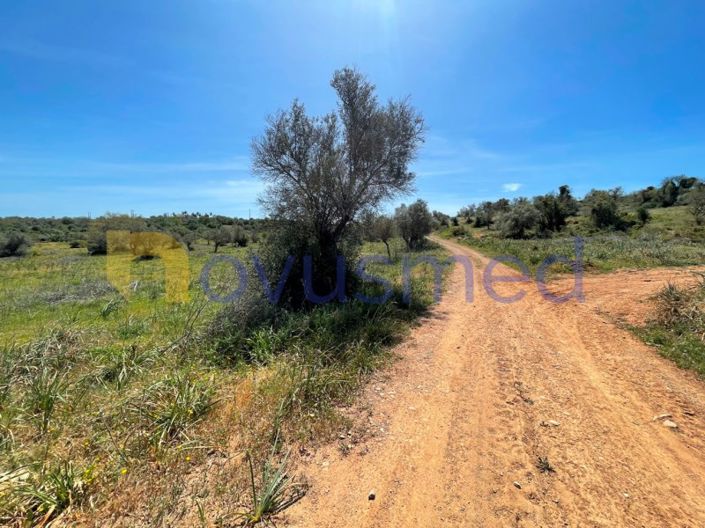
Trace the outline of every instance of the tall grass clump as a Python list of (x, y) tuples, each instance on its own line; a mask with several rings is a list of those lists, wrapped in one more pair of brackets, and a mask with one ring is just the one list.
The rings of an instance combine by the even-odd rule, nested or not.
[(271, 517), (283, 511), (300, 500), (305, 492), (305, 487), (293, 479), (289, 474), (287, 466), (289, 454), (285, 454), (278, 463), (276, 459), (276, 453), (273, 449), (271, 455), (263, 462), (260, 478), (256, 478), (252, 457), (250, 453), (246, 456), (249, 469), (252, 502), (248, 512), (241, 514), (242, 521), (241, 526), (253, 526), (259, 523), (268, 524)]
[(36, 421), (39, 435), (46, 434), (55, 409), (60, 402), (64, 401), (64, 396), (67, 384), (64, 374), (46, 367), (42, 367), (30, 380), (29, 389), (25, 401), (29, 410), (33, 415)]
[(0, 473), (0, 520), (9, 524), (15, 522), (19, 526), (44, 526), (74, 506), (79, 506), (87, 496), (89, 487), (93, 484), (94, 478), (92, 466), (82, 470), (75, 467), (71, 462), (63, 461), (55, 466), (34, 471), (31, 467), (25, 467), (10, 471)]
[(213, 404), (213, 389), (210, 383), (185, 374), (178, 373), (174, 376), (158, 382), (146, 389), (139, 400), (133, 403), (134, 411), (143, 418), (146, 424), (151, 442), (158, 446), (163, 446), (178, 440), (189, 440), (189, 430), (203, 418)]
[(664, 356), (674, 361), (680, 367), (694, 370), (701, 376), (705, 377), (705, 277), (701, 275), (698, 283), (694, 286), (686, 287), (670, 284), (665, 287), (655, 296), (656, 312), (654, 320), (642, 328), (636, 330), (649, 344), (657, 346), (660, 353)]

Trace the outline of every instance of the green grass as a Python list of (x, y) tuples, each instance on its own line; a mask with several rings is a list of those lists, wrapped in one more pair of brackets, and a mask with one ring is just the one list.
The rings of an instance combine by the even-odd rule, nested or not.
[[(561, 256), (571, 260), (575, 260), (575, 243), (573, 235), (580, 235), (584, 240), (583, 263), (586, 271), (607, 272), (623, 268), (649, 268), (663, 266), (677, 266), (700, 265), (705, 263), (705, 245), (702, 241), (704, 227), (696, 225), (686, 207), (673, 207), (664, 209), (652, 209), (653, 220), (644, 227), (630, 229), (629, 233), (615, 232), (597, 232), (586, 227), (586, 217), (573, 218), (564, 231), (552, 238), (519, 240), (502, 239), (495, 230), (484, 228), (476, 228), (466, 225), (441, 231), (441, 236), (462, 242), (489, 256), (510, 255), (517, 257), (533, 271), (549, 256)], [(554, 265), (551, 271), (562, 272), (572, 271), (568, 265)]]
[[(623, 233), (605, 233), (583, 237), (583, 264), (586, 271), (607, 272), (623, 268), (649, 268), (663, 266), (679, 266), (700, 265), (705, 263), (705, 243), (679, 238), (669, 239), (644, 231), (630, 235)], [(562, 256), (572, 261), (576, 258), (574, 238), (566, 236), (557, 236), (553, 238), (521, 240), (504, 239), (497, 236), (496, 232), (485, 229), (466, 228), (466, 232), (459, 236), (454, 236), (452, 230), (445, 230), (440, 234), (448, 238), (452, 238), (473, 248), (488, 256), (511, 255), (518, 258), (533, 272), (548, 256)], [(570, 266), (557, 264), (551, 267), (552, 271), (561, 272), (571, 272)]]
[(696, 241), (705, 241), (705, 226), (696, 224), (692, 214), (687, 206), (676, 206), (667, 208), (657, 208), (648, 210), (653, 218), (640, 230), (643, 233), (660, 237), (666, 239), (680, 239), (684, 238)]
[(679, 367), (695, 371), (701, 378), (705, 378), (705, 319), (705, 278), (701, 278), (700, 282), (696, 285), (691, 287), (680, 287), (669, 285), (659, 292), (656, 297), (656, 315), (655, 319), (642, 327), (632, 329), (647, 343), (656, 347), (661, 355), (675, 362)]
[[(385, 305), (369, 305), (354, 301), (291, 312), (258, 304), (262, 313), (249, 307), (248, 323), (219, 304), (207, 302), (198, 282), (200, 271), (211, 254), (209, 246), (199, 244), (190, 256), (190, 301), (173, 305), (164, 300), (163, 264), (159, 259), (135, 261), (132, 265), (132, 289), (125, 299), (107, 282), (106, 257), (89, 257), (84, 250), (57, 243), (36, 244), (29, 257), (0, 259), (0, 524), (26, 522), (30, 525), (61, 517), (64, 523), (82, 514), (103, 520), (132, 504), (129, 493), (121, 506), (121, 490), (130, 490), (140, 496), (139, 513), (154, 524), (165, 523), (188, 501), (200, 517), (211, 515), (182, 482), (211, 452), (249, 453), (256, 467), (268, 467), (268, 480), (277, 480), (283, 450), (292, 445), (320, 442), (344, 422), (336, 407), (349, 401), (371, 372), (390, 359), (389, 347), (398, 341), (432, 301), (431, 272), (425, 265), (414, 268), (411, 307), (400, 303), (402, 246), (395, 240), (393, 265), (370, 264), (368, 272), (386, 276), (394, 285), (394, 299)], [(222, 475), (204, 492), (218, 504), (216, 515), (231, 523), (247, 506), (247, 466), (242, 464)], [(215, 268), (210, 285), (224, 289), (234, 278), (226, 267)], [(368, 244), (363, 253), (386, 255), (383, 244)], [(248, 249), (228, 248), (220, 250), (247, 260)], [(429, 249), (423, 254), (444, 255), (440, 249)], [(366, 292), (374, 294), (379, 290), (368, 284)]]

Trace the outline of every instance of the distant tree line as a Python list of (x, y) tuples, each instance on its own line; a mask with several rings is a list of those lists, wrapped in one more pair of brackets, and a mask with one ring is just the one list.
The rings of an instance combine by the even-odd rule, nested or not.
[(13, 217), (0, 218), (0, 256), (20, 255), (34, 242), (65, 242), (75, 248), (86, 247), (91, 254), (105, 254), (107, 248), (106, 231), (111, 230), (124, 230), (134, 232), (147, 231), (156, 231), (168, 234), (190, 250), (198, 239), (214, 247), (214, 252), (225, 245), (231, 244), (242, 247), (249, 243), (258, 241), (267, 224), (267, 220), (234, 218), (221, 215), (182, 212), (148, 217), (108, 213), (103, 216), (93, 219), (82, 217), (45, 218)]
[(662, 207), (688, 206), (697, 224), (705, 224), (705, 184), (697, 178), (683, 175), (666, 178), (658, 187), (652, 186), (626, 195), (619, 186), (609, 190), (592, 189), (582, 200), (576, 199), (567, 185), (560, 186), (557, 191), (529, 198), (521, 197), (511, 201), (505, 198), (464, 206), (453, 219), (440, 218), (443, 225), (457, 225), (458, 220), (476, 227), (485, 227), (496, 230), (501, 237), (517, 239), (551, 236), (562, 231), (571, 217), (586, 216), (594, 230), (609, 230), (624, 231), (635, 225), (644, 225), (651, 220), (650, 209)]

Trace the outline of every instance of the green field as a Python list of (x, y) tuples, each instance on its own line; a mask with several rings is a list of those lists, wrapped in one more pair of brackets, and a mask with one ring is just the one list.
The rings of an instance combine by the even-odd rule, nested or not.
[[(26, 258), (0, 258), (0, 523), (37, 522), (45, 517), (71, 519), (87, 514), (100, 519), (126, 506), (119, 490), (144, 494), (139, 515), (156, 523), (169, 518), (180, 508), (201, 509), (198, 493), (206, 493), (219, 512), (234, 517), (249, 503), (246, 464), (240, 463), (221, 476), (218, 484), (194, 491), (185, 484), (192, 467), (206, 462), (214, 451), (237, 457), (249, 453), (257, 466), (266, 464), (273, 440), (280, 447), (321, 440), (337, 428), (342, 420), (334, 406), (348, 400), (370, 372), (390, 357), (388, 351), (431, 302), (431, 271), (422, 266), (414, 270), (412, 306), (400, 304), (401, 242), (394, 241), (394, 265), (372, 265), (367, 270), (385, 276), (395, 284), (394, 300), (381, 306), (352, 302), (327, 305), (294, 312), (265, 307), (256, 313), (207, 301), (198, 279), (213, 247), (198, 243), (190, 256), (190, 300), (176, 305), (165, 301), (161, 259), (133, 261), (131, 293), (125, 300), (106, 279), (106, 256), (88, 256), (86, 250), (59, 243), (37, 243)], [(213, 271), (211, 286), (226, 289), (235, 279), (233, 271), (221, 266)], [(226, 248), (220, 251), (246, 260), (253, 248)], [(363, 253), (386, 255), (383, 244), (366, 244)], [(442, 255), (438, 248), (423, 253)]]
[[(558, 255), (575, 260), (575, 237), (580, 236), (584, 241), (583, 261), (586, 271), (605, 272), (623, 268), (646, 268), (662, 266), (680, 266), (705, 264), (705, 227), (696, 225), (686, 207), (651, 209), (652, 220), (643, 227), (631, 230), (627, 233), (597, 231), (588, 227), (585, 217), (573, 217), (562, 233), (549, 238), (538, 238), (519, 240), (501, 238), (496, 231), (486, 228), (475, 228), (468, 225), (446, 228), (439, 234), (466, 244), (489, 256), (510, 255), (517, 257), (533, 271), (549, 256)], [(553, 266), (554, 271), (570, 271), (569, 266)]]

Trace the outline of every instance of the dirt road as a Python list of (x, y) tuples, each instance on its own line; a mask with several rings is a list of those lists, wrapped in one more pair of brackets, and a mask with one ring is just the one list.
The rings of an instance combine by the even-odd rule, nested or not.
[[(368, 404), (355, 415), (356, 428), (366, 431), (365, 439), (355, 444), (356, 433), (316, 453), (300, 468), (313, 484), (309, 495), (285, 515), (290, 525), (304, 527), (575, 526), (705, 526), (705, 385), (688, 372), (682, 371), (615, 324), (611, 308), (617, 305), (616, 316), (627, 315), (629, 300), (642, 299), (680, 272), (619, 273), (585, 281), (586, 303), (553, 304), (540, 297), (534, 284), (505, 284), (506, 291), (526, 290), (526, 296), (519, 302), (504, 305), (491, 299), (480, 285), (485, 258), (456, 243), (439, 241), (453, 253), (470, 255), (475, 265), (475, 300), (470, 304), (463, 299), (463, 269), (457, 265), (443, 300), (398, 351), (401, 359), (380, 379), (371, 384), (361, 399)], [(546, 459), (554, 471), (541, 472), (537, 466), (539, 457)], [(665, 427), (663, 414), (669, 414), (677, 429)], [(372, 490), (376, 500), (367, 499)]]

